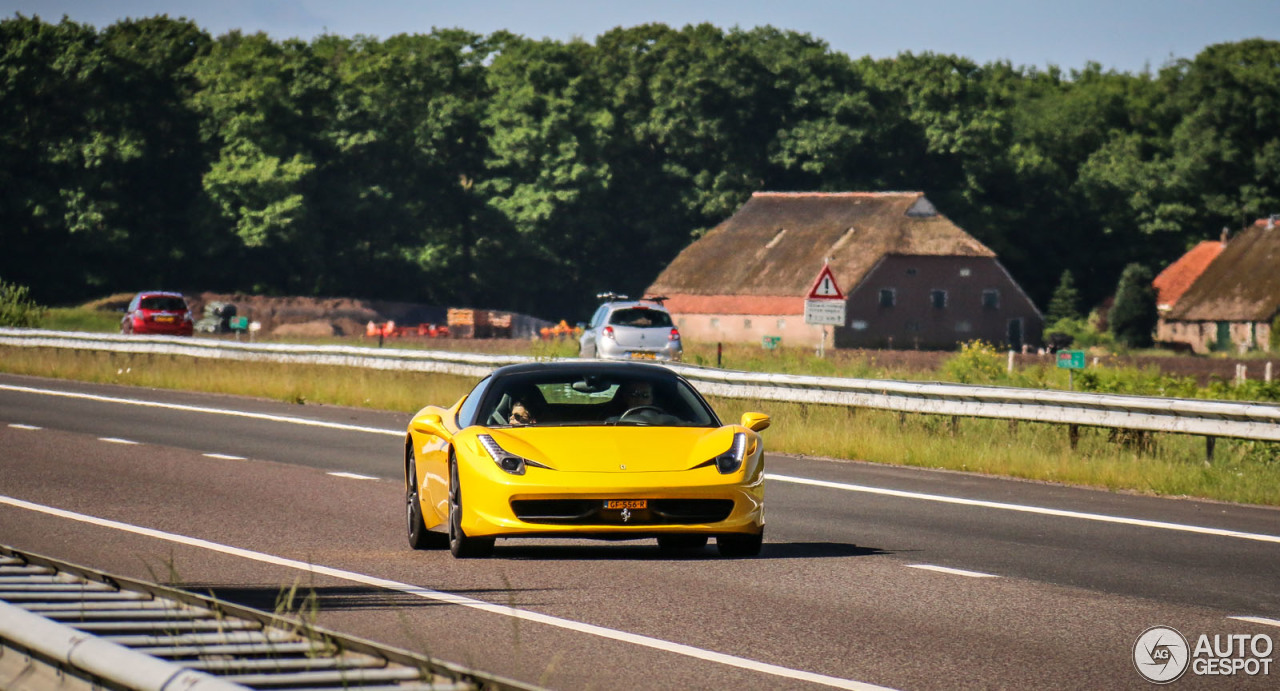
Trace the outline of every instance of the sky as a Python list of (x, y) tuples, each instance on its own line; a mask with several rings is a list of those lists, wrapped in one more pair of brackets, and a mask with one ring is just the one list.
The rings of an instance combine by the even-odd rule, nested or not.
[(613, 0), (0, 0), (0, 17), (37, 16), (54, 23), (65, 17), (101, 29), (121, 19), (164, 15), (189, 18), (215, 36), (237, 28), (247, 33), (262, 31), (276, 39), (297, 38), (308, 40), (325, 33), (350, 37), (358, 34), (384, 38), (401, 33), (428, 33), (433, 28), (460, 28), (484, 35), (503, 29), (531, 38), (592, 40), (609, 29), (658, 22), (677, 28), (706, 21), (724, 29), (767, 25), (809, 34), (851, 57), (887, 58), (906, 52), (931, 52), (963, 56), (980, 63), (1004, 60), (1021, 67), (1079, 69), (1092, 60), (1106, 69), (1132, 73), (1158, 69), (1172, 59), (1192, 58), (1208, 45), (1254, 38), (1280, 39), (1280, 0), (634, 0), (625, 2)]

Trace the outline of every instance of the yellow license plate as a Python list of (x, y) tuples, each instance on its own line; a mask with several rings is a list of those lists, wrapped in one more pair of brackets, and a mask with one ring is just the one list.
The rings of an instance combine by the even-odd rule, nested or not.
[(654, 353), (642, 352), (635, 352), (631, 353), (631, 359), (647, 359), (651, 360), (656, 359), (656, 355)]
[(605, 509), (643, 509), (647, 508), (647, 500), (605, 500)]
[(158, 315), (155, 317), (155, 321), (164, 323), (173, 322), (175, 318), (171, 315)]

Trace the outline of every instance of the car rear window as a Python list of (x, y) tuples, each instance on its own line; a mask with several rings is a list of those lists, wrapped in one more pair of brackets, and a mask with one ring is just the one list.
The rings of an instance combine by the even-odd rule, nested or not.
[(613, 325), (637, 327), (669, 327), (673, 325), (670, 315), (664, 311), (640, 307), (620, 309), (612, 313), (608, 322)]
[(142, 298), (139, 304), (140, 309), (168, 311), (184, 311), (188, 308), (185, 302), (181, 297), (165, 296), (150, 296)]

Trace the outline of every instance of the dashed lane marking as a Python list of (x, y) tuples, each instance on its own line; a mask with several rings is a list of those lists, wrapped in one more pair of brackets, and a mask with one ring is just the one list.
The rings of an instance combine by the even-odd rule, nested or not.
[(827, 481), (766, 473), (767, 480), (857, 492), (967, 506), (997, 509), (1044, 515), (1193, 533), (1224, 537), (1229, 537), (1280, 544), (1280, 536), (1157, 521), (1113, 516), (1039, 507), (953, 497)]
[(328, 472), (327, 474), (335, 477), (365, 480), (375, 480), (380, 479), (376, 477), (347, 472)]
[(946, 574), (975, 578), (998, 578), (998, 576), (991, 574), (952, 568), (925, 564), (912, 564), (907, 566), (911, 568), (936, 572)]

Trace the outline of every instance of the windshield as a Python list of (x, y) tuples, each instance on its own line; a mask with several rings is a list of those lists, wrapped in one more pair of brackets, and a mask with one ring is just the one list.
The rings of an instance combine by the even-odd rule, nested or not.
[(150, 296), (142, 298), (139, 304), (139, 309), (165, 311), (185, 311), (188, 307), (182, 298), (170, 296)]
[(647, 373), (585, 373), (578, 371), (514, 374), (495, 382), (481, 407), (477, 422), (489, 426), (626, 426), (630, 425), (712, 427), (719, 424), (714, 414), (696, 392), (685, 381), (667, 376), (653, 376)]
[(672, 327), (672, 321), (668, 312), (642, 307), (620, 309), (612, 313), (609, 319), (611, 325), (639, 327)]

